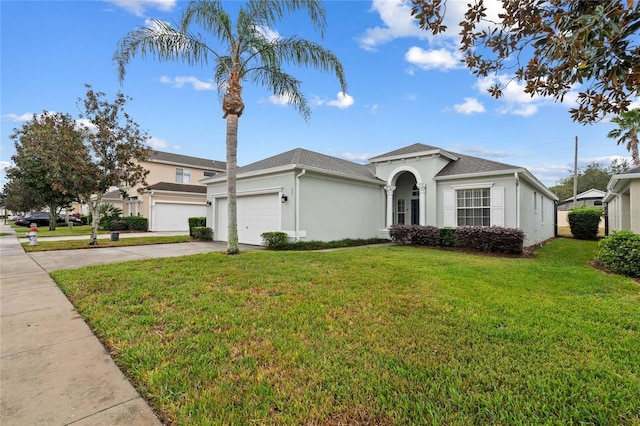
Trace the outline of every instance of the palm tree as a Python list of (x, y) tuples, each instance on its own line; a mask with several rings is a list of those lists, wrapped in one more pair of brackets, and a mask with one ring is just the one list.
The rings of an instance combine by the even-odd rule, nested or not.
[(639, 141), (638, 136), (640, 132), (640, 109), (634, 109), (622, 113), (620, 116), (610, 120), (614, 123), (618, 125), (618, 128), (609, 132), (607, 136), (613, 139), (617, 139), (617, 144), (619, 145), (626, 142), (628, 151), (631, 152), (633, 164), (640, 167), (640, 156), (638, 150)]
[[(285, 14), (306, 10), (315, 29), (323, 35), (326, 24), (326, 12), (319, 0), (249, 0), (240, 7), (235, 24), (223, 8), (220, 0), (192, 0), (182, 15), (177, 27), (160, 20), (153, 20), (147, 26), (138, 28), (128, 33), (120, 42), (113, 59), (119, 65), (119, 76), (121, 83), (125, 75), (125, 67), (136, 54), (162, 61), (183, 61), (191, 65), (211, 65), (215, 81), (222, 97), (223, 116), (226, 120), (226, 152), (229, 226), (227, 252), (231, 254), (239, 253), (238, 244), (236, 203), (237, 132), (239, 117), (243, 114), (242, 83), (247, 80), (270, 90), (276, 95), (284, 97), (308, 120), (311, 112), (306, 100), (300, 90), (301, 82), (283, 70), (284, 66), (312, 67), (327, 72), (333, 72), (339, 81), (342, 92), (346, 93), (346, 81), (341, 63), (333, 53), (316, 43), (296, 36), (272, 39), (267, 38), (265, 31), (282, 19)], [(201, 33), (192, 30), (195, 25), (213, 37), (212, 44)]]

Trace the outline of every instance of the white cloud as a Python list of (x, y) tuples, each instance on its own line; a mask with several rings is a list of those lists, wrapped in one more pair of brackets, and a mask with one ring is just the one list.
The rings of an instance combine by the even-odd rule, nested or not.
[(75, 120), (77, 129), (88, 129), (90, 132), (95, 133), (97, 132), (97, 126), (92, 123), (92, 122), (85, 118), (81, 119), (79, 119)]
[(147, 145), (152, 148), (155, 149), (163, 149), (170, 148), (174, 150), (179, 150), (181, 147), (178, 145), (171, 145), (166, 141), (163, 139), (153, 136), (151, 136), (147, 141)]
[(29, 121), (33, 119), (33, 113), (25, 113), (21, 115), (13, 114), (15, 113), (11, 113), (2, 116), (3, 119), (6, 120), (13, 122), (24, 122)]
[(355, 162), (364, 163), (368, 162), (369, 158), (375, 157), (376, 156), (380, 154), (378, 153), (351, 153), (347, 152), (341, 154), (341, 157), (347, 160)]
[(457, 50), (437, 49), (425, 50), (419, 47), (413, 46), (405, 54), (405, 59), (410, 63), (422, 69), (427, 70), (435, 68), (442, 70), (448, 70), (462, 67), (461, 57)]
[(277, 105), (284, 106), (291, 104), (291, 97), (288, 95), (272, 95), (270, 96), (269, 97), (269, 101), (273, 104)]
[(157, 9), (164, 12), (170, 12), (176, 5), (178, 0), (106, 0), (110, 3), (122, 8), (135, 15), (143, 17), (147, 8), (153, 9)]
[(465, 97), (463, 103), (454, 105), (453, 108), (456, 112), (467, 115), (470, 115), (476, 113), (481, 113), (485, 112), (485, 107), (475, 98), (469, 97)]
[(191, 84), (194, 89), (198, 91), (216, 90), (216, 86), (213, 81), (202, 81), (195, 77), (191, 76), (180, 76), (172, 78), (165, 76), (161, 76), (159, 81), (164, 84), (168, 84), (175, 88), (182, 88), (186, 84)]
[(0, 161), (0, 171), (5, 172), (6, 170), (7, 169), (13, 166), (13, 164), (9, 162), (5, 161)]
[(331, 101), (326, 102), (326, 105), (336, 107), (340, 109), (345, 109), (353, 105), (355, 101), (353, 97), (343, 92), (338, 92), (336, 99)]
[(364, 35), (358, 38), (357, 40), (363, 49), (372, 51), (379, 45), (401, 37), (415, 37), (424, 38), (428, 36), (426, 32), (419, 29), (417, 21), (411, 16), (409, 3), (402, 0), (373, 0), (371, 10), (379, 14), (384, 25), (366, 29)]
[(256, 29), (267, 41), (272, 42), (282, 37), (281, 36), (277, 31), (276, 31), (266, 27), (258, 26), (257, 25)]

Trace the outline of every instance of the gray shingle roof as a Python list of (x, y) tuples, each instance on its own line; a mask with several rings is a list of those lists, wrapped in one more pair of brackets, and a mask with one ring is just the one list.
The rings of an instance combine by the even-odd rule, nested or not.
[(370, 160), (374, 160), (380, 158), (411, 154), (421, 152), (437, 150), (442, 149), (437, 147), (436, 147), (419, 143), (415, 143), (415, 144), (392, 151), (370, 158)]
[(292, 165), (302, 168), (306, 167), (320, 169), (355, 177), (371, 179), (377, 179), (374, 174), (372, 168), (368, 165), (364, 165), (345, 160), (311, 151), (300, 148), (297, 148), (239, 168), (237, 171), (238, 174), (251, 172)]
[(220, 161), (171, 153), (153, 150), (152, 150), (149, 157), (149, 161), (154, 162), (168, 163), (172, 164), (197, 167), (199, 168), (220, 171), (226, 170), (226, 163)]
[(640, 166), (631, 169), (623, 173), (624, 174), (633, 174), (640, 173)]
[(206, 194), (207, 187), (203, 185), (197, 185), (177, 183), (163, 182), (159, 182), (144, 188), (147, 190), (158, 190), (169, 191), (182, 192), (202, 194)]
[(488, 172), (497, 172), (509, 170), (522, 169), (522, 167), (507, 164), (493, 161), (471, 156), (455, 153), (448, 151), (452, 154), (459, 158), (458, 160), (450, 162), (435, 176), (449, 176)]

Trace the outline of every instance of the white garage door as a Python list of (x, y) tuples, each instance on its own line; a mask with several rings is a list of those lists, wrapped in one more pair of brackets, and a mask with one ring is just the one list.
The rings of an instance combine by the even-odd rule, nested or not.
[(154, 205), (154, 214), (152, 226), (152, 231), (183, 231), (188, 232), (189, 228), (188, 222), (188, 218), (193, 217), (206, 217), (206, 205), (166, 203), (156, 202)]
[[(261, 245), (262, 241), (261, 234), (265, 232), (277, 231), (281, 229), (280, 220), (280, 202), (278, 194), (267, 194), (263, 195), (258, 195), (239, 197), (237, 199), (238, 239), (240, 243), (244, 244)], [(216, 199), (216, 212), (217, 218), (215, 232), (215, 239), (221, 241), (227, 241), (228, 233), (228, 224), (227, 199)]]

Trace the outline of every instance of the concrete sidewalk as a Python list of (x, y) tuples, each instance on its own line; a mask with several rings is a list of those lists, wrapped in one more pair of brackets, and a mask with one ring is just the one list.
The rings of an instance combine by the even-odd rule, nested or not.
[[(225, 243), (203, 242), (115, 248), (96, 248), (80, 250), (25, 253), (13, 229), (8, 226), (0, 226), (0, 231), (12, 234), (0, 237), (0, 420), (2, 426), (27, 425), (162, 425), (154, 413), (123, 375), (104, 348), (48, 274), (51, 270), (150, 258), (176, 256), (225, 250)], [(258, 247), (245, 246), (240, 250), (250, 250)]]

